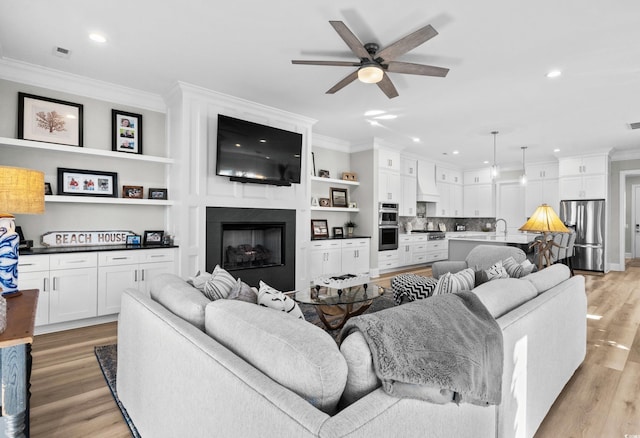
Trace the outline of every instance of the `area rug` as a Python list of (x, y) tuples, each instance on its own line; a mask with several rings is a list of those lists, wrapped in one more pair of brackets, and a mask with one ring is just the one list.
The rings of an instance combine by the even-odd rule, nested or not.
[(94, 349), (97, 360), (107, 384), (117, 405), (121, 412), (124, 419), (130, 430), (133, 438), (141, 438), (136, 428), (124, 407), (117, 396), (116, 383), (117, 357), (117, 347), (116, 343), (111, 345), (97, 346)]

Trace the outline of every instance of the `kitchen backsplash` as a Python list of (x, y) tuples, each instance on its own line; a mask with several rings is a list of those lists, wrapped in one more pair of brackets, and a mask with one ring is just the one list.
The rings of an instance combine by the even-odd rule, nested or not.
[[(404, 232), (407, 231), (407, 224), (410, 224), (413, 230), (422, 229), (428, 229), (430, 224), (432, 224), (434, 230), (439, 230), (439, 224), (444, 224), (446, 231), (457, 231), (458, 226), (464, 227), (465, 231), (495, 231), (495, 217), (477, 218), (469, 218), (419, 217), (400, 217), (399, 220), (400, 232)], [(488, 230), (487, 225), (491, 225), (490, 226)]]

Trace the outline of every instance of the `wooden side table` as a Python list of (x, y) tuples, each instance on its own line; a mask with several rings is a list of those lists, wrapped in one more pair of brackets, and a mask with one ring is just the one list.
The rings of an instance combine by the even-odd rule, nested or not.
[(7, 323), (6, 330), (0, 334), (0, 378), (2, 386), (2, 390), (0, 402), (2, 407), (1, 430), (6, 437), (28, 437), (29, 406), (28, 398), (31, 358), (30, 350), (33, 339), (35, 317), (39, 291), (35, 289), (30, 290), (23, 290), (21, 295), (7, 299)]

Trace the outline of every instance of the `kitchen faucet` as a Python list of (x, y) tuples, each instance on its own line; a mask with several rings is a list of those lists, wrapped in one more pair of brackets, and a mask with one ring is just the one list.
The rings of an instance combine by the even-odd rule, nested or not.
[(497, 219), (494, 226), (497, 233), (497, 225), (500, 221), (504, 222), (504, 231), (505, 237), (507, 234), (507, 223), (505, 219), (501, 218)]

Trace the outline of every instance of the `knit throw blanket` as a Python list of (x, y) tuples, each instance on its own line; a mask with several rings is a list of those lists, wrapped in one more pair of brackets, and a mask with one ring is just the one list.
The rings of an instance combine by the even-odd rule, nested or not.
[(352, 318), (346, 324), (341, 334), (344, 340), (353, 329), (361, 331), (371, 350), (375, 372), (382, 383), (383, 388), (389, 395), (421, 399), (436, 403), (465, 402), (483, 406), (500, 403), (503, 365), (503, 346), (502, 333), (496, 321), (473, 292), (461, 292), (436, 296), (381, 311)]

